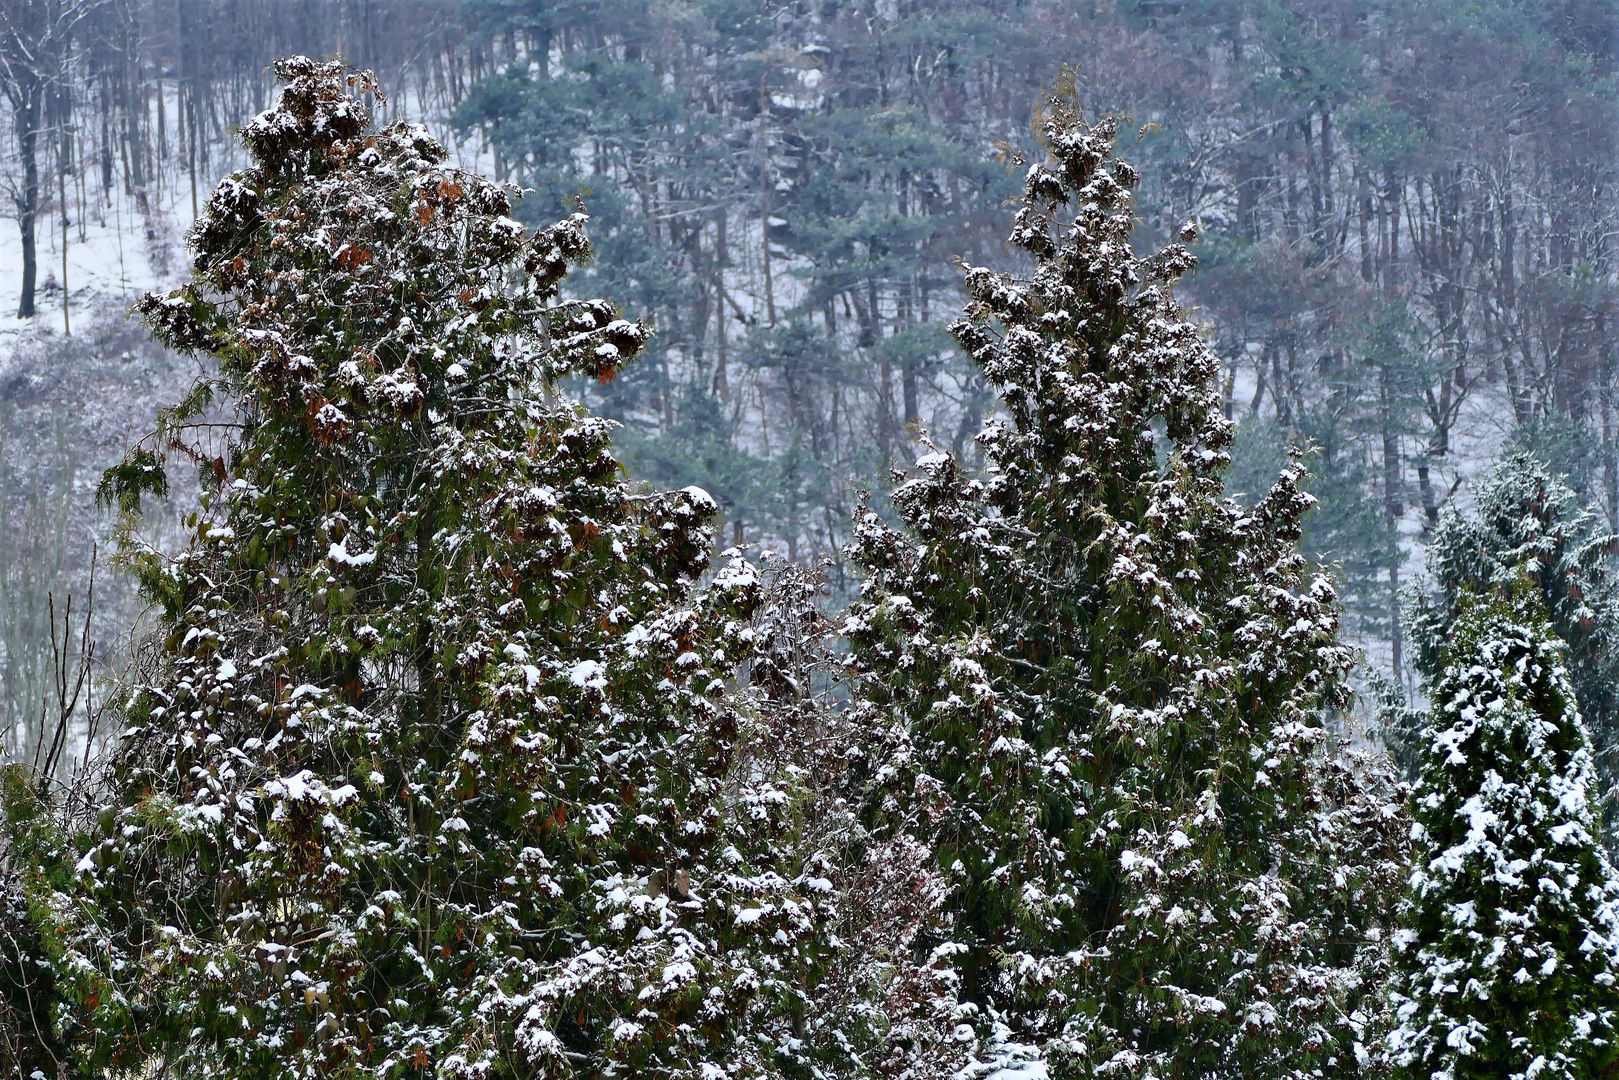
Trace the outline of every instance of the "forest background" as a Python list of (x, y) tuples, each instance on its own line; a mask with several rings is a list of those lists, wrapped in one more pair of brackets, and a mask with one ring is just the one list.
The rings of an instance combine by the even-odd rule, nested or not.
[(1619, 521), (1619, 455), (1610, 318), (1615, 307), (1615, 9), (1601, 0), (1211, 0), (1067, 3), (436, 0), (3, 0), (0, 5), (1, 288), (18, 317), (0, 322), (0, 724), (8, 757), (39, 751), (39, 703), (92, 639), (111, 664), (139, 619), (132, 592), (101, 571), (92, 632), (80, 639), (67, 597), (84, 609), (104, 520), (93, 507), (95, 482), (196, 372), (123, 317), (142, 290), (169, 285), (184, 272), (183, 233), (217, 179), (240, 164), (230, 133), (272, 102), (271, 60), (285, 54), (339, 55), (380, 75), (389, 116), (423, 121), (466, 162), (526, 190), (517, 213), (534, 226), (585, 202), (597, 257), (574, 287), (613, 298), (656, 330), (644, 357), (611, 382), (578, 387), (596, 410), (621, 422), (619, 450), (633, 476), (660, 486), (701, 485), (719, 501), (730, 538), (827, 565), (833, 590), (853, 589), (843, 550), (861, 491), (882, 502), (895, 477), (932, 443), (969, 463), (992, 395), (942, 327), (961, 304), (959, 260), (1016, 269), (1004, 225), (1035, 143), (1030, 121), (1056, 81), (1067, 78), (1088, 113), (1127, 116), (1122, 150), (1144, 171), (1137, 241), (1154, 249), (1188, 219), (1202, 223), (1201, 268), (1183, 285), (1225, 364), (1226, 413), (1240, 422), (1233, 491), (1265, 492), (1295, 445), (1308, 447), (1316, 507), (1305, 548), (1340, 578), (1347, 634), (1398, 685), (1411, 679), (1396, 612), (1430, 529), (1504, 447), (1532, 448), (1612, 525)]

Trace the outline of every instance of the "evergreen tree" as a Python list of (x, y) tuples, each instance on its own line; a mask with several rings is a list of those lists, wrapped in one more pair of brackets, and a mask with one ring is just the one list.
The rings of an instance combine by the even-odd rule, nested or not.
[(1043, 122), (1051, 163), (1031, 165), (1010, 241), (1034, 262), (1029, 278), (969, 269), (970, 307), (953, 332), (1002, 397), (1006, 417), (983, 430), (987, 475), (972, 479), (945, 453), (927, 454), (893, 497), (904, 529), (864, 516), (856, 545), (870, 578), (849, 619), (860, 709), (870, 728), (867, 809), (877, 828), (903, 829), (934, 849), (947, 881), (962, 995), (1013, 1040), (1038, 1044), (1059, 1075), (1257, 1077), (1352, 1073), (1370, 1011), (1368, 965), (1402, 871), (1402, 823), (1379, 778), (1335, 764), (1324, 716), (1344, 704), (1351, 651), (1337, 643), (1333, 587), (1310, 575), (1297, 543), (1308, 506), (1296, 464), (1251, 508), (1222, 497), (1233, 424), (1222, 414), (1218, 361), (1172, 297), (1172, 285), (1195, 261), (1180, 243), (1143, 260), (1131, 252), (1133, 169), (1113, 157), (1114, 123), (1086, 124), (1059, 100)]
[(1432, 689), (1434, 707), (1413, 799), (1418, 856), (1396, 940), (1401, 952), (1394, 996), (1400, 1022), (1390, 1041), (1397, 1072), (1413, 1078), (1595, 1078), (1619, 1072), (1619, 987), (1619, 883), (1598, 844), (1591, 749), (1559, 642), (1536, 601), (1527, 614), (1498, 599), (1465, 601), (1444, 654), (1445, 668)]
[(1372, 470), (1363, 451), (1351, 434), (1347, 417), (1325, 407), (1305, 415), (1296, 436), (1265, 421), (1245, 419), (1239, 425), (1232, 449), (1233, 466), (1226, 480), (1226, 489), (1248, 504), (1262, 497), (1286, 467), (1293, 447), (1303, 450), (1310, 473), (1300, 481), (1315, 503), (1302, 522), (1301, 548), (1313, 564), (1329, 568), (1335, 578), (1341, 609), (1353, 616), (1345, 628), (1352, 640), (1387, 639), (1397, 619), (1398, 602), (1389, 584), (1389, 572), (1403, 561), (1397, 537), (1379, 503), (1364, 497)]
[[(59, 1020), (86, 1068), (193, 1077), (759, 1074), (791, 1062), (799, 966), (813, 954), (826, 891), (797, 888), (784, 853), (791, 780), (732, 763), (747, 720), (726, 689), (760, 591), (757, 573), (736, 562), (699, 595), (715, 505), (703, 491), (643, 492), (625, 485), (609, 447), (610, 426), (557, 392), (563, 376), (609, 377), (640, 350), (646, 333), (603, 301), (563, 299), (562, 275), (588, 252), (582, 214), (531, 235), (512, 219), (507, 188), (442, 165), (446, 152), (412, 124), (373, 130), (365, 103), (370, 77), (300, 58), (280, 62), (282, 98), (241, 132), (253, 165), (220, 184), (192, 236), (196, 271), (189, 285), (142, 303), (147, 321), (167, 343), (216, 356), (220, 375), (167, 418), (159, 439), (109, 474), (107, 490), (130, 511), (165, 479), (159, 450), (188, 447), (209, 482), (191, 543), (173, 562), (132, 544), (128, 552), (160, 623), (122, 706), (126, 724), (97, 817), (76, 836), (52, 839), (21, 797), (12, 800), (22, 882), (60, 994)], [(209, 454), (189, 426), (213, 394), (236, 405), (239, 422), (222, 454)]]
[(1619, 574), (1614, 557), (1619, 541), (1598, 513), (1586, 507), (1571, 488), (1531, 454), (1515, 450), (1477, 487), (1472, 512), (1465, 514), (1452, 507), (1444, 511), (1427, 552), (1428, 579), (1407, 597), (1404, 614), (1416, 669), (1432, 680), (1441, 673), (1445, 649), (1460, 611), (1474, 588), (1507, 588), (1523, 573), (1536, 583), (1553, 632), (1570, 648), (1569, 676), (1595, 743), (1602, 799), (1610, 802), (1619, 774), (1616, 748), (1619, 744)]

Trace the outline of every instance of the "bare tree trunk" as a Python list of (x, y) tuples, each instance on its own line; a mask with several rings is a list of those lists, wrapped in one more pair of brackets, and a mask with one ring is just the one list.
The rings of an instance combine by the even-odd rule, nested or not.
[(1327, 103), (1321, 102), (1320, 167), (1325, 219), (1325, 240), (1335, 254), (1343, 249), (1344, 231), (1335, 229), (1336, 208), (1333, 184), (1333, 174), (1335, 162), (1335, 150), (1331, 109)]
[[(904, 420), (906, 427), (914, 434), (920, 422), (920, 384), (919, 359), (911, 347), (905, 351), (902, 362), (902, 385)], [(909, 327), (912, 323), (912, 310), (914, 283), (906, 282), (899, 286), (899, 305), (898, 320), (901, 327)]]
[(64, 129), (59, 136), (63, 144), (62, 155), (58, 165), (59, 207), (62, 235), (61, 264), (62, 311), (64, 336), (71, 336), (68, 266), (68, 252), (70, 221), (68, 213), (68, 205), (66, 179), (70, 163), (66, 146), (68, 135)]
[(1258, 417), (1268, 385), (1271, 356), (1274, 346), (1267, 341), (1263, 347), (1256, 369), (1256, 380), (1255, 389), (1248, 410), (1248, 418), (1253, 419)]
[(1430, 462), (1439, 456), (1431, 450), (1419, 459), (1417, 465), (1418, 483), (1425, 518), (1424, 529), (1437, 525), (1439, 518), (1439, 498), (1432, 477)]
[(1398, 563), (1389, 569), (1391, 621), (1391, 672), (1394, 683), (1398, 686), (1404, 687), (1403, 670), (1403, 636), (1400, 623), (1399, 608), (1400, 578)]
[(1370, 237), (1370, 225), (1374, 211), (1371, 190), (1364, 172), (1357, 166), (1354, 174), (1358, 191), (1358, 237), (1360, 249), (1360, 278), (1367, 283), (1372, 283), (1375, 279), (1374, 250)]
[(38, 166), (38, 141), (43, 87), (36, 82), (22, 90), (22, 102), (15, 115), (20, 157), (23, 170), (23, 185), (16, 199), (17, 220), (21, 235), (22, 271), (18, 318), (32, 318), (36, 312), (37, 257), (36, 228), (40, 197)]
[[(1379, 389), (1380, 393), (1379, 422), (1381, 433), (1383, 461), (1384, 515), (1386, 527), (1395, 537), (1398, 550), (1398, 522), (1405, 512), (1401, 491), (1399, 434), (1396, 427), (1393, 406), (1394, 390), (1392, 373), (1386, 366), (1380, 369)], [(1403, 646), (1399, 620), (1399, 566), (1397, 562), (1389, 568), (1391, 635), (1391, 659), (1392, 675), (1396, 685), (1403, 685)]]
[(773, 328), (777, 321), (777, 311), (774, 290), (770, 235), (770, 222), (773, 211), (772, 191), (770, 181), (770, 161), (768, 128), (767, 124), (769, 98), (766, 85), (762, 77), (759, 94), (761, 105), (758, 118), (758, 147), (760, 188), (761, 251), (768, 326)]
[(727, 324), (724, 300), (725, 295), (724, 270), (728, 257), (728, 239), (727, 234), (728, 212), (723, 206), (716, 216), (716, 241), (713, 265), (714, 285), (718, 301), (715, 305), (716, 315), (716, 339), (715, 366), (712, 386), (714, 394), (722, 401), (729, 401)]
[(145, 88), (142, 84), (138, 15), (131, 4), (120, 9), (120, 40), (123, 54), (124, 128), (123, 138), (128, 162), (130, 183), (144, 199), (146, 172), (142, 129), (145, 111)]

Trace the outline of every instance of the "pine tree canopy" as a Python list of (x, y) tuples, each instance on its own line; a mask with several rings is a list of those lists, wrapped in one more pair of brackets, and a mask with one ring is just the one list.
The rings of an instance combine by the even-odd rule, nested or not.
[(1005, 413), (980, 434), (989, 469), (970, 478), (947, 453), (928, 453), (894, 496), (903, 528), (864, 516), (856, 551), (871, 576), (847, 623), (870, 731), (866, 797), (872, 821), (932, 844), (949, 884), (963, 994), (1004, 1037), (1040, 1046), (1056, 1076), (1202, 1077), (1351, 1075), (1376, 986), (1368, 976), (1401, 874), (1404, 818), (1379, 785), (1341, 763), (1325, 720), (1344, 703), (1352, 652), (1338, 643), (1334, 589), (1299, 554), (1300, 520), (1311, 504), (1295, 464), (1250, 508), (1222, 496), (1233, 425), (1222, 412), (1217, 360), (1171, 290), (1196, 261), (1182, 243), (1144, 258), (1131, 251), (1133, 169), (1113, 156), (1114, 122), (1088, 124), (1058, 100), (1043, 119), (1050, 162), (1031, 164), (1010, 242), (1033, 263), (1026, 278), (969, 268), (970, 307), (952, 331), (1001, 396)]
[(1458, 621), (1444, 650), (1442, 672), (1432, 688), (1434, 709), (1413, 797), (1417, 857), (1396, 937), (1401, 953), (1394, 997), (1400, 1022), (1390, 1041), (1399, 1074), (1419, 1079), (1612, 1077), (1619, 1069), (1616, 1023), (1619, 1019), (1619, 884), (1597, 840), (1596, 792), (1591, 749), (1559, 643), (1526, 579), (1517, 601), (1460, 597)]
[[(100, 815), (65, 837), (41, 825), (14, 841), (61, 996), (58, 1018), (89, 1069), (184, 1077), (750, 1075), (791, 1063), (797, 968), (812, 951), (827, 885), (777, 854), (793, 795), (764, 771), (732, 768), (746, 717), (727, 690), (761, 586), (746, 563), (723, 566), (702, 593), (714, 504), (700, 489), (645, 493), (626, 484), (609, 449), (610, 427), (558, 392), (563, 375), (611, 379), (647, 336), (604, 301), (564, 299), (561, 278), (588, 251), (583, 214), (531, 234), (512, 219), (505, 187), (444, 165), (445, 151), (415, 125), (371, 126), (369, 76), (299, 58), (280, 62), (281, 100), (241, 131), (253, 165), (220, 184), (194, 232), (192, 282), (141, 307), (165, 342), (216, 357), (219, 375), (168, 417), (158, 439), (109, 475), (107, 493), (131, 511), (163, 483), (162, 458), (183, 447), (203, 465), (208, 489), (187, 550), (172, 561), (132, 543), (127, 553), (160, 620), (122, 707), (125, 722)], [(202, 411), (212, 397), (235, 407), (239, 423), (220, 444)]]

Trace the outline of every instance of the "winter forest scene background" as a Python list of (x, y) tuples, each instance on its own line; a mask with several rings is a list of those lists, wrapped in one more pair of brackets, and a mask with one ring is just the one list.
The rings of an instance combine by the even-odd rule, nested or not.
[(805, 1080), (1585, 1080), (1619, 1075), (1619, 4), (1583, 0), (0, 0), (0, 1077)]

